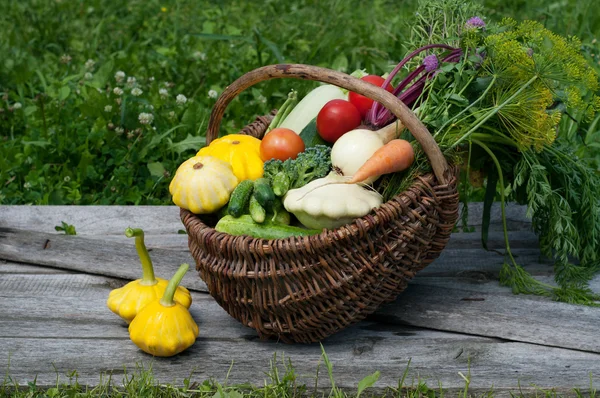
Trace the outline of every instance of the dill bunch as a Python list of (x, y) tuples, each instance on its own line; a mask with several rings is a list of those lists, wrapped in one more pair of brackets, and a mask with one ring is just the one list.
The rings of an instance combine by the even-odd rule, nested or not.
[[(484, 226), (489, 224), (489, 210), (495, 198), (499, 197), (503, 216), (506, 262), (500, 274), (501, 283), (512, 287), (514, 292), (549, 296), (561, 301), (597, 306), (600, 297), (589, 290), (587, 283), (600, 269), (600, 175), (573, 154), (560, 127), (566, 114), (580, 114), (583, 120), (591, 121), (600, 109), (599, 82), (598, 75), (581, 53), (581, 43), (576, 37), (561, 37), (535, 21), (517, 22), (509, 18), (496, 25), (485, 25), (479, 14), (481, 10), (471, 3), (453, 0), (422, 0), (420, 5), (412, 36), (414, 46), (447, 45), (459, 48), (462, 55), (457, 61), (442, 63), (432, 78), (427, 81), (415, 112), (433, 133), (434, 137), (447, 156), (465, 153), (463, 169), (476, 172), (481, 169), (488, 175), (484, 203)], [(516, 262), (510, 249), (504, 210), (506, 200), (514, 200), (527, 206), (534, 230), (539, 235), (541, 252), (555, 261), (555, 285), (544, 284), (531, 276)], [(463, 178), (458, 191), (465, 192), (470, 178)], [(482, 231), (482, 241), (485, 247), (487, 232), (484, 227)]]

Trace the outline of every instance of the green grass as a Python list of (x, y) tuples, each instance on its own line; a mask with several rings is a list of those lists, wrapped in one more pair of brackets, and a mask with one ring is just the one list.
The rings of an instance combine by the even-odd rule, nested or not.
[[(214, 379), (194, 381), (191, 375), (183, 379), (183, 383), (163, 383), (156, 380), (151, 368), (138, 367), (124, 372), (122, 380), (115, 380), (109, 375), (103, 377), (98, 385), (94, 387), (86, 386), (79, 383), (78, 374), (74, 371), (67, 375), (67, 381), (59, 381), (58, 372), (56, 385), (51, 387), (38, 387), (35, 380), (21, 386), (7, 374), (0, 386), (0, 398), (10, 397), (19, 398), (74, 398), (122, 398), (126, 397), (173, 398), (193, 397), (204, 398), (278, 398), (323, 397), (343, 398), (350, 397), (407, 398), (480, 397), (493, 398), (496, 394), (492, 385), (487, 391), (473, 392), (470, 386), (472, 380), (469, 369), (458, 373), (457, 377), (462, 387), (449, 392), (440, 384), (433, 388), (420, 378), (410, 380), (408, 376), (410, 361), (395, 386), (382, 386), (377, 384), (379, 372), (368, 375), (356, 383), (356, 388), (342, 390), (335, 385), (333, 367), (323, 349), (322, 361), (316, 369), (314, 385), (310, 386), (298, 382), (298, 375), (289, 359), (274, 357), (264, 375), (264, 384), (259, 386), (250, 384), (228, 384), (228, 375), (222, 383)], [(521, 386), (519, 382), (514, 390), (509, 393), (514, 397), (527, 397), (531, 396), (552, 398), (565, 397), (585, 397), (596, 398), (597, 394), (590, 375), (590, 386), (584, 391), (577, 388), (570, 389), (567, 393), (554, 390), (538, 388), (534, 385)], [(319, 377), (324, 377), (330, 382), (330, 388), (317, 388)], [(324, 366), (325, 370), (318, 371)]]
[[(371, 73), (384, 73), (402, 58), (416, 1), (300, 0), (292, 2), (265, 0), (259, 3), (234, 0), (230, 2), (163, 0), (117, 2), (106, 0), (79, 2), (59, 0), (28, 0), (20, 2), (5, 2), (0, 21), (0, 204), (169, 204), (168, 183), (178, 165), (204, 144), (204, 134), (215, 95), (243, 73), (262, 65), (280, 62), (295, 62), (324, 66), (349, 72), (360, 67)], [(497, 20), (505, 16), (536, 19), (559, 33), (579, 35), (583, 40), (590, 61), (597, 65), (599, 51), (594, 39), (600, 35), (600, 15), (592, 11), (596, 0), (564, 0), (547, 3), (543, 0), (484, 0), (490, 19)], [(316, 84), (306, 82), (270, 81), (251, 88), (229, 106), (223, 132), (235, 132), (255, 117), (279, 106), (292, 86), (303, 94)], [(153, 121), (142, 125), (140, 113), (152, 114)], [(119, 84), (114, 75), (122, 70), (127, 76)], [(134, 84), (142, 91), (137, 97), (130, 92)], [(124, 90), (122, 95), (114, 94), (115, 86)], [(127, 84), (127, 77), (135, 77), (135, 83)]]

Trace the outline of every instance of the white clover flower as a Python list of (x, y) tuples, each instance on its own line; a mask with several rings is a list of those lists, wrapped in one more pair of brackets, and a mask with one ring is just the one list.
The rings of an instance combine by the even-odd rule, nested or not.
[(154, 119), (154, 118), (153, 114), (149, 113), (141, 112), (143, 113), (140, 113), (138, 118), (140, 123), (143, 124), (151, 124)]
[(71, 180), (70, 176), (66, 176), (63, 178), (64, 182), (69, 182)]
[(130, 87), (134, 87), (136, 83), (136, 78), (132, 76), (131, 76), (127, 78), (127, 86)]
[(93, 78), (93, 74), (89, 72), (86, 72), (84, 76), (84, 79), (89, 80), (91, 80)]
[(168, 95), (168, 90), (166, 88), (163, 88), (159, 89), (159, 95), (164, 98), (166, 98)]
[(186, 103), (187, 101), (187, 97), (182, 94), (178, 94), (176, 98), (176, 103), (180, 105), (182, 105)]
[(115, 80), (119, 83), (121, 83), (124, 79), (126, 75), (125, 74), (123, 71), (117, 71), (115, 74)]
[(217, 98), (218, 94), (216, 90), (211, 89), (211, 90), (208, 91), (208, 95), (209, 97), (215, 99), (213, 98)]
[(116, 127), (115, 130), (116, 134), (120, 135), (124, 133), (124, 128), (120, 127)]
[(131, 90), (131, 94), (134, 96), (138, 96), (142, 94), (143, 92), (142, 90), (136, 87)]
[(116, 95), (121, 96), (123, 94), (123, 90), (121, 88), (117, 87), (116, 86), (113, 90), (113, 93)]
[(200, 60), (205, 61), (207, 57), (205, 53), (203, 52), (197, 51), (193, 53), (193, 57)]
[(13, 105), (13, 109), (20, 109), (22, 108), (22, 104), (19, 102), (15, 102)]
[(111, 112), (112, 110), (112, 105), (107, 105), (104, 107), (104, 111), (107, 112)]
[(30, 189), (31, 187), (31, 183), (29, 182), (25, 182), (23, 186), (26, 189)]
[(152, 75), (149, 79), (150, 82), (154, 82), (155, 81), (155, 77), (153, 76)]
[(174, 111), (170, 111), (169, 113), (169, 117), (171, 118), (175, 118), (175, 113)]
[(95, 65), (95, 61), (91, 59), (88, 59), (85, 63), (84, 65), (86, 70), (91, 71), (93, 70)]
[(72, 58), (72, 57), (67, 54), (63, 54), (60, 58), (60, 62), (64, 64), (67, 64), (71, 62)]

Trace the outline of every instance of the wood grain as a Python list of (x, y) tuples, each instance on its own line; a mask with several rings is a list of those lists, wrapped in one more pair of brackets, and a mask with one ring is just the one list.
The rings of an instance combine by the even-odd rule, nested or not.
[[(131, 280), (141, 278), (141, 268), (140, 261), (133, 245), (100, 240), (91, 237), (71, 236), (10, 229), (11, 228), (0, 228), (0, 259), (89, 273), (116, 277)], [(181, 263), (188, 262), (193, 269), (196, 262), (187, 251), (177, 251), (157, 248), (147, 245), (157, 276), (168, 279), (174, 274)], [(195, 272), (188, 272), (181, 283), (189, 288), (200, 291), (207, 291), (206, 286)], [(132, 240), (123, 236), (123, 241)]]
[[(174, 358), (153, 358), (137, 349), (129, 339), (125, 323), (105, 307), (105, 299), (111, 287), (111, 278), (75, 273), (56, 287), (58, 275), (29, 275), (19, 288), (16, 275), (12, 281), (5, 281), (0, 290), (0, 312), (3, 320), (0, 324), (0, 363), (7, 364), (10, 354), (10, 374), (17, 382), (24, 383), (36, 376), (38, 385), (47, 386), (56, 383), (56, 371), (63, 381), (71, 370), (77, 370), (80, 384), (97, 385), (101, 373), (111, 373), (118, 383), (124, 369), (133, 370), (138, 366), (151, 367), (157, 380), (181, 385), (184, 378), (191, 375), (194, 382), (213, 377), (222, 382), (233, 361), (233, 368), (228, 382), (261, 384), (273, 355), (290, 358), (299, 376), (299, 382), (312, 386), (318, 365), (321, 369), (318, 386), (322, 389), (328, 388), (318, 345), (287, 345), (273, 341), (259, 341), (253, 330), (244, 327), (230, 317), (207, 294), (193, 293), (191, 312), (200, 327), (200, 336), (193, 347)], [(600, 355), (583, 352), (467, 335), (415, 328), (405, 325), (392, 325), (370, 321), (363, 321), (325, 340), (323, 345), (333, 365), (337, 385), (345, 389), (354, 389), (359, 379), (376, 370), (383, 372), (378, 386), (396, 385), (410, 359), (409, 384), (419, 378), (435, 388), (440, 381), (449, 391), (462, 388), (464, 383), (457, 373), (471, 371), (473, 392), (486, 390), (493, 386), (498, 396), (505, 396), (509, 390), (516, 391), (519, 381), (526, 391), (532, 391), (530, 383), (547, 388), (566, 386), (589, 388), (589, 371), (596, 375), (600, 372)]]

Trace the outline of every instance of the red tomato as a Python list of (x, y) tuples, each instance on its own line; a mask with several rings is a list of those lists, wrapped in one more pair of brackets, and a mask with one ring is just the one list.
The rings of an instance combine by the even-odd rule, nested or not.
[(299, 153), (305, 151), (305, 144), (298, 134), (296, 134), (293, 130), (285, 128), (275, 128), (266, 134), (262, 140), (260, 146), (260, 156), (263, 161), (266, 161), (272, 159), (278, 159), (284, 161), (290, 158), (295, 159)]
[[(371, 99), (360, 94), (350, 91), (349, 94), (349, 102), (353, 103), (356, 106), (360, 113), (362, 118), (366, 118), (365, 117), (372, 106), (374, 101)], [(366, 75), (360, 79), (381, 87), (385, 81), (382, 77), (375, 75)], [(387, 92), (392, 92), (393, 88), (390, 83), (386, 88)]]
[(344, 134), (349, 131), (354, 129), (360, 125), (361, 121), (360, 111), (350, 102), (340, 99), (334, 99), (325, 104), (317, 115), (316, 124), (317, 131), (322, 138), (329, 143), (333, 143)]

